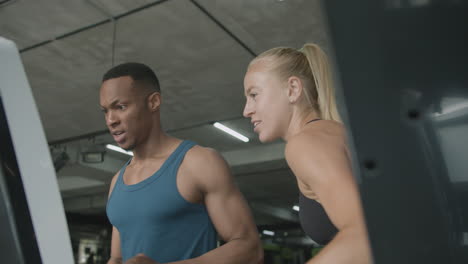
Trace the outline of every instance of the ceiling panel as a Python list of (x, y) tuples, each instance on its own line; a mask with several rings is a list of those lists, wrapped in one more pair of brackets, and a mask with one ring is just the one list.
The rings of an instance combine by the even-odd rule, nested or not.
[(172, 0), (118, 20), (115, 57), (117, 62), (136, 61), (146, 63), (155, 70), (160, 80), (162, 88), (162, 121), (164, 128), (169, 130), (181, 127), (185, 127), (200, 123), (241, 116), (244, 101), (242, 84), (243, 74), (251, 56), (212, 21), (202, 13), (189, 1), (181, 0)]
[(0, 35), (10, 39), (16, 42), (17, 46), (21, 49), (44, 41), (53, 39), (64, 34), (96, 23), (107, 19), (106, 16), (87, 1), (35, 0), (17, 0), (0, 8)]
[(116, 16), (144, 6), (147, 5), (155, 3), (162, 2), (163, 1), (157, 0), (134, 0), (130, 1), (126, 0), (88, 0), (88, 1), (93, 3), (94, 4), (102, 10), (105, 10), (106, 14), (108, 14), (112, 16)]
[(268, 49), (278, 46), (287, 46), (295, 48), (300, 48), (305, 42), (314, 42), (320, 45), (327, 51), (329, 45), (325, 29), (323, 12), (319, 0), (239, 0), (235, 1), (227, 0), (195, 0), (199, 3), (217, 19), (239, 38), (249, 47), (258, 54)]
[(99, 107), (99, 88), (102, 75), (111, 65), (112, 55), (112, 25), (108, 23), (80, 33), (22, 53), (22, 59), (42, 121), (48, 141), (67, 138), (105, 129), (104, 119)]

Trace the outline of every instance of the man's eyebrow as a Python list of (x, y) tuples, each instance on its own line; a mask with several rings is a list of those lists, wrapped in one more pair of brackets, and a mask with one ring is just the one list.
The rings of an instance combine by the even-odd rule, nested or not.
[(113, 106), (120, 102), (120, 100), (119, 99), (115, 99), (117, 100), (112, 101), (110, 105), (111, 106)]
[[(110, 103), (110, 107), (114, 106), (121, 101), (119, 100), (121, 99), (116, 99)], [(101, 105), (100, 104), (101, 109), (104, 109), (105, 107)]]

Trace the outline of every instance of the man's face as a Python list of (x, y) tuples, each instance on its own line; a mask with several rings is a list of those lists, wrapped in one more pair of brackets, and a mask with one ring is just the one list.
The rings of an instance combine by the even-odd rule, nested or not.
[(103, 82), (100, 89), (100, 102), (101, 108), (105, 115), (106, 124), (111, 134), (118, 145), (122, 148), (128, 150), (134, 149), (140, 142), (144, 141), (148, 135), (151, 128), (151, 111), (149, 110), (147, 100), (143, 90), (135, 86), (133, 79), (129, 76), (125, 76), (117, 78), (110, 79)]

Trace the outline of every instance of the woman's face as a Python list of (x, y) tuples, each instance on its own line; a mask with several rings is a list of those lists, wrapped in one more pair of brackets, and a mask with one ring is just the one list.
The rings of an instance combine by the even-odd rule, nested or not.
[(251, 64), (244, 78), (244, 90), (246, 98), (246, 104), (243, 113), (244, 117), (249, 118), (254, 126), (254, 131), (259, 134), (259, 138), (261, 142), (269, 142), (285, 136), (289, 124), (291, 109), (287, 95), (286, 81), (281, 81), (279, 77), (273, 72), (269, 70), (267, 66), (272, 61), (263, 59), (255, 62)]

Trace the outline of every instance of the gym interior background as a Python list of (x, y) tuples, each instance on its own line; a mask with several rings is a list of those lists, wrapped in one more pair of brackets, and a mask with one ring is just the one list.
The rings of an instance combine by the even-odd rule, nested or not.
[[(455, 31), (452, 26), (467, 22), (462, 14), (466, 9), (466, 1), (397, 0), (363, 1), (362, 6), (329, 1), (325, 4), (316, 0), (133, 0), (34, 1), (30, 0), (0, 1), (0, 36), (13, 40), (18, 47), (41, 119), (56, 172), (67, 220), (75, 262), (84, 264), (92, 253), (95, 264), (106, 263), (109, 255), (111, 227), (104, 212), (110, 179), (131, 156), (106, 148), (114, 141), (107, 132), (99, 105), (99, 88), (102, 74), (113, 65), (130, 61), (143, 62), (155, 70), (161, 82), (163, 98), (162, 123), (168, 134), (217, 149), (229, 163), (237, 183), (252, 209), (265, 250), (265, 264), (300, 264), (321, 249), (302, 233), (298, 220), (298, 191), (295, 180), (284, 159), (283, 142), (260, 144), (248, 120), (243, 117), (243, 75), (250, 60), (263, 51), (276, 46), (300, 47), (307, 42), (316, 42), (331, 56), (337, 79), (337, 97), (342, 115), (349, 131), (355, 173), (360, 185), (376, 263), (423, 263), (438, 263), (438, 259), (450, 260), (444, 263), (460, 263), (466, 259), (468, 248), (468, 169), (467, 164), (468, 136), (468, 86), (466, 75), (467, 41), (461, 30)], [(213, 122), (219, 122), (248, 137), (249, 142), (243, 142), (215, 128)], [(430, 52), (428, 47), (438, 47), (432, 59), (445, 67), (431, 68), (424, 59)], [(426, 43), (430, 34), (445, 41)], [(428, 18), (445, 19), (441, 24)], [(394, 52), (381, 53), (386, 47)], [(399, 64), (405, 59), (411, 63)]]

